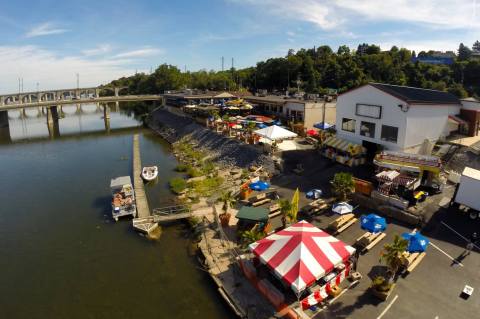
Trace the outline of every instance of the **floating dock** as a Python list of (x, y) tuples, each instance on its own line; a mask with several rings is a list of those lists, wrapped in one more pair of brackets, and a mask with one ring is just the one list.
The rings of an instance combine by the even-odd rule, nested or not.
[(133, 219), (133, 227), (141, 232), (149, 234), (158, 227), (158, 223), (154, 222), (151, 217), (151, 213), (145, 191), (144, 184), (143, 180), (141, 176), (142, 169), (140, 149), (139, 139), (139, 135), (135, 134), (133, 137), (133, 180), (136, 198), (137, 214), (136, 218)]

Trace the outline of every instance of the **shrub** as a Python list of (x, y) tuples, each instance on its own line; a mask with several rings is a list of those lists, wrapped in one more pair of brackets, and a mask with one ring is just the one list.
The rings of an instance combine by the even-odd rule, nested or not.
[(189, 176), (190, 177), (198, 177), (203, 175), (201, 171), (195, 168), (190, 166), (190, 167), (187, 168), (187, 173)]
[(331, 186), (332, 184), (333, 191), (337, 196), (340, 201), (345, 201), (347, 198), (348, 194), (352, 193), (354, 190), (355, 185), (352, 174), (344, 172), (340, 172), (335, 174), (333, 179), (331, 182)]
[(177, 194), (180, 194), (186, 189), (187, 185), (186, 181), (182, 178), (173, 178), (169, 181), (169, 185), (172, 191)]
[(189, 166), (185, 164), (180, 164), (176, 166), (175, 170), (178, 172), (186, 172), (188, 170)]

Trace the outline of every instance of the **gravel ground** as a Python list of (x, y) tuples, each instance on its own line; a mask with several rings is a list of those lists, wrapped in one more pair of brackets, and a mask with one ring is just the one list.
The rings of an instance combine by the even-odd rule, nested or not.
[(225, 137), (202, 126), (190, 118), (174, 114), (166, 110), (158, 109), (152, 113), (152, 118), (151, 127), (158, 131), (162, 131), (168, 135), (167, 140), (174, 142), (179, 140), (185, 138), (195, 143), (200, 148), (208, 151), (212, 159), (221, 165), (228, 166), (235, 166), (243, 168), (247, 168), (251, 166), (262, 166), (267, 172), (274, 172), (274, 164), (270, 156), (263, 154), (262, 150), (256, 147), (249, 145), (237, 140)]

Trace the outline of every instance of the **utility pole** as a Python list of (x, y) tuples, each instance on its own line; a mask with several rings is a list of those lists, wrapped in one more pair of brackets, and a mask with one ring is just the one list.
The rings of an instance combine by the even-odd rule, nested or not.
[[(223, 77), (224, 67), (224, 57), (223, 55), (221, 59), (222, 63), (222, 75)], [(224, 90), (226, 90), (226, 80), (224, 77)]]
[(326, 106), (327, 100), (327, 96), (325, 93), (324, 98), (323, 108), (322, 115), (322, 124), (324, 130), (325, 128), (325, 118)]
[(18, 78), (18, 92), (20, 95), (21, 91), (21, 80), (22, 79)]

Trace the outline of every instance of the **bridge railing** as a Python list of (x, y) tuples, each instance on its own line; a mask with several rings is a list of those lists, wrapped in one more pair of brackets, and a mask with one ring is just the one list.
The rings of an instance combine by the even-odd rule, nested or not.
[(182, 205), (176, 205), (174, 206), (170, 206), (159, 208), (154, 208), (152, 212), (153, 215), (161, 216), (178, 215), (176, 214), (190, 213), (190, 209), (188, 206)]

